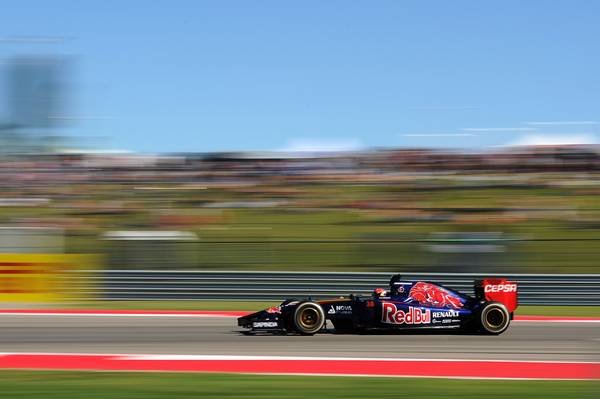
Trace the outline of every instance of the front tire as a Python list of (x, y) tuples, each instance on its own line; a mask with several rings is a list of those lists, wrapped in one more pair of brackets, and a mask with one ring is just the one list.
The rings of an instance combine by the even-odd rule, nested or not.
[(325, 314), (322, 308), (319, 304), (312, 302), (305, 302), (300, 304), (299, 304), (294, 312), (293, 319), (294, 326), (297, 331), (304, 335), (312, 335), (318, 332), (323, 326), (325, 322)]
[(504, 332), (510, 324), (510, 315), (506, 307), (502, 303), (496, 302), (488, 302), (482, 308), (480, 314), (480, 326), (482, 331), (488, 334), (498, 335)]

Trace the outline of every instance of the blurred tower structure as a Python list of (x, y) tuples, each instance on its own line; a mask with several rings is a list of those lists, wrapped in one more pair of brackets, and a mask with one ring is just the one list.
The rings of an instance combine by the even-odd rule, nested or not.
[(6, 73), (6, 103), (8, 120), (0, 127), (0, 148), (3, 153), (44, 152), (51, 150), (53, 141), (59, 136), (59, 130), (63, 125), (66, 106), (67, 74), (68, 60), (64, 57), (34, 56), (23, 56), (14, 58), (8, 62)]

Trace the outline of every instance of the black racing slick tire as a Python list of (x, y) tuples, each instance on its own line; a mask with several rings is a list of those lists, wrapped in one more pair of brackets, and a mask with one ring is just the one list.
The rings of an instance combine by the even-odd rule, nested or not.
[(296, 307), (293, 316), (293, 320), (294, 328), (303, 335), (312, 335), (321, 330), (325, 322), (325, 314), (322, 308), (319, 304), (312, 302), (303, 302)]
[(487, 302), (482, 308), (480, 314), (480, 326), (482, 331), (488, 334), (498, 335), (504, 332), (510, 324), (510, 314), (507, 309), (502, 303), (496, 302)]

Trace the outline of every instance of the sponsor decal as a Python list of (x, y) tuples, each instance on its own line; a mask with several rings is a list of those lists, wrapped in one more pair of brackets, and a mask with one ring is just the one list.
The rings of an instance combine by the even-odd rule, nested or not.
[(278, 323), (275, 321), (265, 321), (261, 322), (253, 322), (252, 324), (253, 328), (269, 328), (278, 327)]
[(458, 309), (464, 306), (462, 299), (443, 288), (433, 284), (422, 282), (416, 282), (408, 294), (407, 302), (414, 301), (418, 302), (420, 305), (424, 306), (442, 308), (451, 308)]
[(434, 319), (433, 321), (432, 319), (432, 324), (455, 324), (460, 323), (460, 320), (458, 319)]
[(352, 313), (352, 306), (350, 305), (332, 305), (328, 311), (327, 313), (330, 314), (334, 314), (338, 313), (343, 314), (348, 314)]
[(517, 292), (517, 284), (512, 284), (508, 283), (510, 284), (496, 284), (498, 285), (491, 284), (485, 285), (484, 290), (485, 293), (503, 292), (508, 293), (513, 292)]
[(270, 307), (266, 309), (266, 312), (272, 314), (281, 314), (281, 307), (279, 306), (273, 306), (275, 307)]
[(432, 317), (435, 318), (448, 318), (459, 317), (459, 312), (456, 310), (447, 310), (445, 311), (436, 311), (432, 312)]
[(336, 312), (345, 313), (351, 313), (352, 311), (352, 306), (350, 305), (336, 305), (335, 308)]
[(409, 306), (408, 311), (406, 312), (400, 309), (398, 309), (394, 303), (386, 302), (382, 302), (382, 322), (389, 324), (427, 324), (431, 323), (431, 311), (427, 309), (425, 310)]

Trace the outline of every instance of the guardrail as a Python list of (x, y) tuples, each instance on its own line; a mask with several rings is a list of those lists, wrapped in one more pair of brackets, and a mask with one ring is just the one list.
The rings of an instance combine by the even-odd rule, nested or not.
[[(263, 300), (278, 300), (297, 297), (312, 297), (316, 298), (356, 294), (369, 295), (375, 286), (387, 287), (391, 273), (338, 273), (316, 272), (275, 272), (169, 271), (147, 270), (142, 271), (120, 270), (78, 272), (72, 279), (85, 279), (86, 284), (72, 284), (76, 292), (79, 285), (83, 291), (78, 293), (83, 296), (109, 300), (189, 300), (212, 299)], [(407, 280), (421, 280), (439, 282), (449, 287), (473, 295), (473, 281), (485, 277), (505, 277), (519, 283), (519, 300), (521, 304), (544, 305), (600, 305), (600, 274), (554, 274), (550, 275), (530, 274), (504, 274), (498, 275), (466, 273), (402, 273)], [(90, 280), (96, 282), (89, 285)]]

